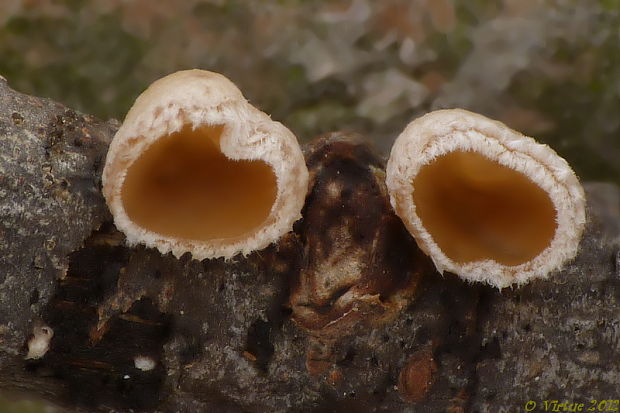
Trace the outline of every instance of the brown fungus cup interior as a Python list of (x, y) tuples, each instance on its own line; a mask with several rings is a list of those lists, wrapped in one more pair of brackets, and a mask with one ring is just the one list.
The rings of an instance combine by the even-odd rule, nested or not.
[(189, 124), (179, 131), (160, 138), (143, 152), (141, 156), (129, 167), (121, 189), (121, 195), (123, 206), (129, 218), (137, 225), (162, 236), (198, 240), (209, 240), (242, 236), (260, 226), (269, 215), (277, 194), (277, 180), (272, 168), (264, 161), (231, 160), (222, 153), (219, 144), (223, 129), (222, 125), (204, 126), (194, 129)]
[(438, 157), (421, 168), (413, 180), (413, 199), (418, 217), (435, 242), (447, 257), (459, 264), (490, 259), (504, 265), (513, 266), (527, 262), (537, 256), (551, 243), (557, 227), (555, 208), (547, 193), (523, 174), (500, 164), (476, 152), (464, 151), (454, 151)]

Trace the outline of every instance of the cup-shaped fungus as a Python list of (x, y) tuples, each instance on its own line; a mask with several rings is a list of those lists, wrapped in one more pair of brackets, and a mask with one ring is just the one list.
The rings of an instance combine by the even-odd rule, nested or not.
[(432, 112), (410, 123), (395, 141), (387, 167), (386, 181), (392, 205), (420, 246), (432, 259), (440, 272), (447, 270), (471, 281), (481, 281), (500, 288), (514, 284), (522, 284), (533, 278), (544, 277), (576, 255), (585, 223), (585, 198), (583, 189), (569, 165), (548, 146), (540, 144), (500, 123), (464, 110), (454, 109)]
[(297, 139), (288, 129), (248, 103), (236, 86), (221, 74), (200, 70), (187, 70), (172, 74), (156, 81), (138, 97), (110, 145), (103, 174), (103, 192), (118, 228), (125, 233), (129, 246), (140, 243), (156, 248), (163, 253), (171, 252), (177, 257), (188, 251), (197, 259), (231, 256), (264, 248), (292, 229), (293, 224), (300, 216), (307, 190), (308, 172)]

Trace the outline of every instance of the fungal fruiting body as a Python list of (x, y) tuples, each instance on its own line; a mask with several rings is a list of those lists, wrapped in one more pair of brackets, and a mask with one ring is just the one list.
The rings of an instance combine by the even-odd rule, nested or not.
[[(289, 301), (293, 320), (314, 336), (330, 341), (349, 334), (361, 325), (378, 325), (391, 319), (410, 302), (422, 274), (428, 271), (428, 262), (393, 211), (386, 196), (385, 175), (381, 158), (373, 153), (358, 136), (347, 133), (331, 133), (324, 136), (306, 147), (307, 164), (310, 171), (310, 194), (304, 207), (304, 218), (296, 231), (305, 250), (297, 275), (292, 278)], [(317, 360), (317, 356), (309, 354), (309, 360)]]
[(431, 257), (440, 272), (447, 270), (471, 281), (480, 281), (501, 288), (514, 284), (522, 284), (533, 278), (543, 278), (575, 256), (585, 224), (585, 198), (583, 189), (569, 165), (549, 147), (538, 143), (498, 122), (464, 110), (453, 109), (432, 112), (410, 123), (397, 139), (392, 149), (386, 172), (386, 180), (392, 206), (425, 253)]
[(195, 259), (221, 257), (229, 258), (239, 253), (246, 254), (265, 247), (293, 228), (293, 224), (300, 216), (308, 186), (308, 172), (297, 139), (288, 129), (248, 103), (236, 86), (221, 74), (200, 70), (188, 70), (178, 72), (157, 80), (138, 97), (110, 145), (103, 174), (103, 192), (118, 228), (125, 233), (129, 245), (141, 243), (165, 253), (171, 252), (177, 257), (189, 251)]

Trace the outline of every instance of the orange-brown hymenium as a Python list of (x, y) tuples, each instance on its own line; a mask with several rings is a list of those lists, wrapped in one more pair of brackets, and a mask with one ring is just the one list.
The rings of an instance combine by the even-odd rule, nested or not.
[(585, 198), (583, 189), (569, 165), (548, 146), (540, 144), (500, 123), (464, 110), (453, 109), (432, 112), (410, 123), (396, 140), (386, 169), (386, 181), (392, 205), (420, 246), (432, 259), (440, 272), (447, 270), (471, 281), (482, 281), (499, 288), (525, 283), (533, 278), (543, 278), (576, 255), (585, 223)]
[(248, 103), (236, 86), (221, 74), (201, 70), (188, 70), (175, 73), (158, 80), (139, 96), (110, 145), (103, 174), (103, 192), (118, 228), (125, 233), (129, 246), (141, 243), (165, 253), (171, 252), (177, 257), (189, 251), (195, 259), (233, 256), (239, 253), (246, 254), (265, 247), (293, 228), (293, 223), (300, 218), (308, 184), (308, 172), (297, 139), (288, 129)]

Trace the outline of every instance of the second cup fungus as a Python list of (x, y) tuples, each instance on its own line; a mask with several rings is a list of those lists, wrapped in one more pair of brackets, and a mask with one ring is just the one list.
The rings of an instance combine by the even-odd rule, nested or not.
[(199, 70), (188, 70), (175, 73), (158, 80), (139, 96), (110, 145), (103, 175), (103, 191), (118, 228), (126, 234), (128, 245), (143, 243), (164, 253), (171, 252), (177, 257), (187, 252), (197, 259), (220, 257), (229, 258), (239, 253), (246, 254), (265, 247), (293, 228), (293, 223), (300, 218), (308, 184), (308, 172), (297, 139), (288, 129), (248, 103), (234, 84), (220, 74)]
[(543, 278), (575, 256), (585, 224), (585, 198), (583, 189), (569, 165), (548, 146), (540, 144), (500, 123), (464, 110), (453, 109), (432, 112), (410, 123), (395, 142), (388, 162), (386, 181), (392, 205), (420, 246), (432, 259), (440, 272), (447, 270), (469, 281), (482, 281), (499, 288), (525, 283), (534, 278)]

